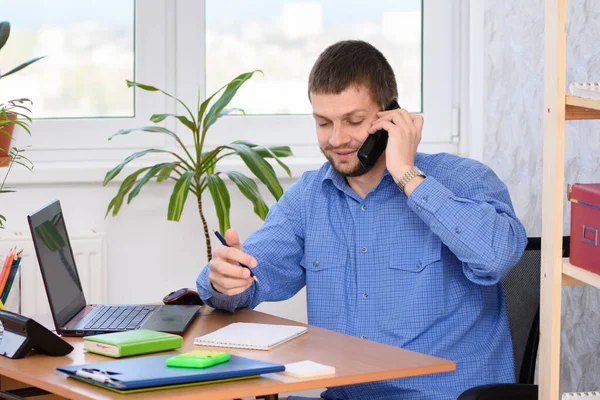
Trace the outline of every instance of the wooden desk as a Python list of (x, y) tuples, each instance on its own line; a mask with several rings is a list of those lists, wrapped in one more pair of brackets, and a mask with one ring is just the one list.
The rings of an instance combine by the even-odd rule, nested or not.
[[(310, 326), (307, 333), (270, 351), (227, 349), (230, 354), (284, 364), (308, 359), (336, 367), (336, 375), (301, 380), (278, 374), (267, 374), (258, 379), (207, 385), (195, 387), (127, 395), (126, 399), (183, 399), (208, 400), (240, 398), (351, 384), (445, 372), (456, 370), (454, 362), (393, 347)], [(82, 340), (78, 338), (66, 338), (75, 348), (68, 356), (55, 358), (33, 353), (20, 361), (0, 357), (0, 375), (4, 376), (70, 399), (124, 399), (124, 396), (72, 379), (54, 369), (59, 366), (105, 361), (109, 358), (84, 352)], [(193, 338), (213, 331), (234, 322), (247, 322), (300, 325), (293, 321), (246, 309), (239, 310), (232, 314), (203, 307), (202, 312), (184, 336), (184, 346), (178, 351), (186, 352), (194, 349)]]

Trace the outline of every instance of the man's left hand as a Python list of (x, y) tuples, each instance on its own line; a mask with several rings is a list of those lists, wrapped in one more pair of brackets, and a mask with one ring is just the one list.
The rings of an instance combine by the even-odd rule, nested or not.
[(381, 129), (385, 129), (388, 133), (388, 142), (386, 150), (386, 165), (387, 169), (397, 183), (408, 170), (414, 165), (417, 149), (422, 137), (422, 129), (424, 122), (422, 115), (411, 114), (402, 108), (388, 111), (381, 111), (377, 113), (378, 120), (374, 121), (369, 131), (370, 134), (375, 132)]

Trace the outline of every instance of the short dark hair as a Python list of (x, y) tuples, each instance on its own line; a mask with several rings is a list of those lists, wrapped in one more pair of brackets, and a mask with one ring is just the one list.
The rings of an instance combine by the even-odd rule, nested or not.
[(317, 59), (309, 75), (308, 94), (310, 100), (310, 94), (338, 94), (353, 85), (358, 86), (362, 85), (369, 90), (372, 98), (384, 110), (394, 98), (398, 96), (397, 86), (395, 76), (392, 68), (382, 53), (372, 45), (366, 42), (358, 40), (347, 40), (335, 43), (324, 50)]

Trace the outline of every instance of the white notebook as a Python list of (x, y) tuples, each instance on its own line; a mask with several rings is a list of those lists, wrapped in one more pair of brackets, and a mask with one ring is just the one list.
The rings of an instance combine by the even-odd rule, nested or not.
[(563, 393), (562, 398), (562, 400), (581, 399), (590, 399), (588, 400), (595, 399), (600, 399), (600, 392), (596, 391), (592, 392), (579, 392)]
[(208, 346), (238, 348), (262, 350), (269, 350), (302, 334), (307, 333), (307, 328), (303, 326), (296, 326), (265, 324), (248, 323), (237, 322), (229, 325), (211, 333), (198, 337), (194, 338), (194, 344)]

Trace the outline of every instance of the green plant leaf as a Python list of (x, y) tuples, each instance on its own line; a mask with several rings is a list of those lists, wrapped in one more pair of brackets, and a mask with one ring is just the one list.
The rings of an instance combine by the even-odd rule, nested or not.
[(15, 190), (7, 189), (1, 189), (0, 191), (0, 195), (2, 193), (8, 193), (15, 192)]
[(183, 124), (188, 128), (193, 131), (195, 131), (196, 127), (193, 122), (188, 119), (188, 118), (184, 116), (180, 116), (173, 114), (155, 114), (151, 116), (150, 120), (151, 122), (158, 123), (171, 116), (176, 118)]
[[(132, 87), (136, 87), (146, 91), (158, 91), (163, 92), (163, 91), (153, 86), (143, 84), (127, 80), (126, 79), (126, 83), (128, 88)], [(168, 96), (172, 97), (171, 95)], [(165, 94), (169, 95), (166, 93), (165, 93)]]
[(179, 221), (181, 217), (186, 200), (190, 190), (191, 181), (195, 175), (194, 171), (186, 171), (177, 181), (173, 190), (172, 194), (170, 198), (168, 212), (168, 221)]
[(140, 131), (156, 133), (163, 133), (169, 136), (174, 138), (178, 141), (180, 141), (179, 137), (173, 132), (166, 128), (159, 126), (148, 126), (144, 127), (141, 127), (125, 129), (120, 130), (108, 138), (112, 140), (114, 137), (131, 133), (131, 132)]
[(10, 23), (7, 21), (4, 21), (0, 22), (0, 49), (2, 49), (6, 43), (10, 35)]
[(123, 180), (116, 196), (109, 203), (105, 216), (106, 219), (112, 208), (112, 215), (113, 217), (117, 215), (122, 205), (125, 196), (131, 189), (135, 183), (139, 175), (149, 169), (151, 167), (144, 167), (134, 172), (128, 176)]
[(173, 98), (174, 99), (186, 109), (192, 119), (193, 122), (194, 120), (194, 116), (188, 106), (182, 101), (176, 97), (160, 89), (153, 86), (142, 84), (137, 82), (129, 81), (131, 80), (126, 80), (127, 87), (135, 87), (148, 91), (158, 91), (169, 97)]
[(128, 157), (122, 162), (114, 168), (108, 171), (103, 182), (103, 187), (107, 184), (118, 175), (125, 166), (130, 162), (136, 159), (144, 156), (150, 153), (166, 153), (173, 154), (173, 152), (165, 150), (159, 149), (148, 149), (134, 153)]
[(277, 178), (273, 167), (265, 159), (261, 157), (251, 148), (244, 144), (234, 142), (224, 147), (230, 148), (237, 153), (252, 172), (261, 182), (267, 186), (268, 190), (272, 193), (277, 201), (283, 193), (283, 190)]
[(157, 182), (162, 182), (168, 179), (170, 176), (173, 170), (181, 164), (180, 162), (174, 162), (169, 165), (164, 167), (160, 172), (157, 177)]
[[(291, 176), (291, 172), (288, 166), (280, 160), (279, 156), (274, 152), (272, 148), (270, 148), (258, 145), (252, 149), (260, 156), (264, 158), (274, 158), (279, 165), (287, 172), (288, 176), (292, 177)], [(291, 149), (286, 146), (282, 146), (282, 147), (273, 148), (281, 154), (287, 154), (282, 157), (285, 157), (292, 154)], [(237, 141), (233, 143), (239, 143), (242, 141)]]
[(20, 66), (15, 67), (8, 72), (4, 74), (1, 75), (0, 78), (4, 78), (19, 71), (20, 70), (46, 57), (47, 56), (39, 56), (41, 57), (37, 57), (19, 65)]
[(225, 90), (218, 100), (214, 103), (208, 112), (204, 120), (203, 127), (203, 132), (206, 132), (211, 125), (215, 123), (217, 119), (221, 116), (221, 112), (230, 102), (241, 86), (252, 77), (255, 72), (263, 72), (259, 70), (245, 73), (240, 75), (233, 80), (226, 86)]
[(140, 180), (136, 182), (136, 184), (131, 191), (128, 196), (127, 203), (128, 204), (138, 195), (141, 189), (144, 185), (150, 181), (150, 179), (157, 175), (164, 167), (172, 165), (172, 163), (169, 162), (157, 164), (151, 167), (145, 175)]
[(215, 208), (219, 221), (219, 228), (221, 232), (226, 232), (226, 230), (230, 228), (230, 196), (227, 188), (223, 180), (216, 174), (209, 174), (207, 178), (208, 187), (215, 206)]
[(235, 183), (242, 194), (254, 204), (254, 212), (264, 221), (269, 210), (259, 191), (257, 184), (252, 179), (241, 173), (233, 171), (226, 173), (233, 182)]

